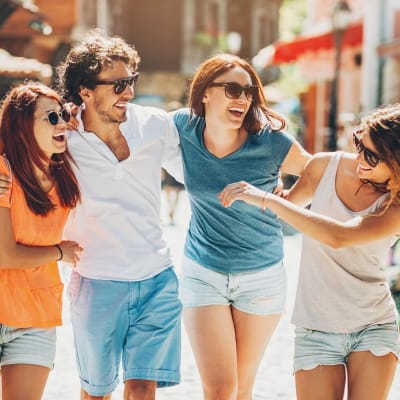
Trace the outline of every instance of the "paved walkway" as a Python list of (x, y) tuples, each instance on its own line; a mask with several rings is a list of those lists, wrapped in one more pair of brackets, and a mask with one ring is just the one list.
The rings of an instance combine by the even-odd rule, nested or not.
[[(295, 290), (297, 282), (298, 264), (301, 242), (301, 235), (285, 236), (285, 263), (288, 274), (288, 289), (287, 312), (283, 317), (262, 360), (254, 391), (254, 400), (295, 400), (294, 380), (292, 375), (293, 333), (294, 328), (289, 321), (294, 300)], [(75, 367), (71, 327), (69, 321), (68, 303), (65, 301), (64, 326), (58, 329), (58, 345), (55, 368), (50, 377), (42, 400), (79, 400), (79, 384)], [(158, 390), (157, 400), (202, 400), (200, 380), (186, 335), (183, 329), (182, 358), (182, 383), (175, 387)], [(165, 236), (173, 251), (175, 264), (179, 267), (189, 212), (185, 191), (183, 192), (178, 208), (176, 218), (177, 223), (173, 226), (165, 226)], [(399, 368), (388, 400), (400, 400), (400, 395), (400, 368)], [(118, 400), (122, 399), (122, 384), (120, 384), (114, 394), (113, 399)], [(163, 215), (167, 214), (163, 205)]]

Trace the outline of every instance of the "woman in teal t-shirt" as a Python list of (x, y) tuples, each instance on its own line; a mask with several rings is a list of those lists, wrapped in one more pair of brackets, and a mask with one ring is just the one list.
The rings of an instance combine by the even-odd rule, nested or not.
[(281, 227), (275, 215), (267, 210), (261, 212), (246, 204), (239, 202), (227, 210), (219, 203), (218, 194), (228, 183), (244, 179), (265, 191), (272, 192), (277, 184), (280, 171), (294, 175), (300, 175), (309, 156), (291, 136), (281, 131), (285, 126), (284, 119), (268, 109), (259, 77), (249, 63), (235, 56), (224, 54), (208, 59), (200, 66), (191, 83), (189, 98), (190, 109), (174, 112), (174, 120), (180, 135), (185, 177), (185, 186), (190, 198), (192, 214), (186, 241), (182, 268), (181, 295), (184, 306), (184, 321), (201, 376), (205, 398), (236, 399), (251, 399), (253, 386), (259, 364), (267, 344), (277, 325), (284, 307), (286, 295), (286, 277), (282, 262), (283, 248)]

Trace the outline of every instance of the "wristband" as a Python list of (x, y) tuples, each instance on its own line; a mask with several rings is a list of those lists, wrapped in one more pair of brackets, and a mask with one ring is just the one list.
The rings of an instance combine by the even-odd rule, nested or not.
[(53, 245), (59, 250), (60, 256), (56, 261), (61, 261), (63, 258), (63, 252), (61, 248), (58, 244)]

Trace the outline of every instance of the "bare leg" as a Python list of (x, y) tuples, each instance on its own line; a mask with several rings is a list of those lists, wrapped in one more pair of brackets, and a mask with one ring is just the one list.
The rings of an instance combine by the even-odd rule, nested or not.
[(311, 370), (298, 370), (295, 375), (297, 400), (342, 400), (344, 392), (346, 380), (346, 373), (344, 365), (337, 365), (331, 366), (321, 365)]
[(232, 307), (232, 312), (236, 335), (237, 357), (238, 383), (238, 400), (252, 400), (253, 387), (259, 365), (263, 356), (266, 347), (271, 337), (277, 326), (281, 316), (280, 314), (268, 315), (256, 315), (243, 312)]
[(384, 356), (376, 356), (366, 350), (362, 352), (355, 352), (351, 353), (348, 363), (348, 372), (349, 400), (383, 400), (387, 398), (394, 376), (397, 364), (397, 358), (392, 354), (388, 354)]
[(156, 381), (144, 380), (139, 380), (133, 379), (125, 381), (124, 394), (124, 400), (155, 400), (155, 396), (157, 385)]
[(237, 369), (236, 344), (235, 333), (231, 310), (229, 306), (217, 305), (210, 306), (186, 308), (183, 313), (185, 325), (201, 377), (204, 395), (204, 400), (236, 400), (237, 396)]
[(50, 370), (49, 368), (41, 366), (28, 364), (16, 364), (12, 365), (6, 365), (1, 367), (2, 375), (2, 400), (40, 400), (42, 396), (48, 377)]
[(89, 394), (85, 391), (82, 388), (81, 391), (81, 400), (110, 400), (111, 398), (111, 394), (110, 394), (103, 396), (93, 396)]

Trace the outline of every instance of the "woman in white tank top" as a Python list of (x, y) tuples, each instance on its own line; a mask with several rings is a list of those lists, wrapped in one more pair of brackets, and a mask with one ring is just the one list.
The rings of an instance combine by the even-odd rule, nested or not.
[[(227, 207), (237, 200), (241, 200), (264, 209), (268, 207), (284, 220), (297, 229), (305, 233), (293, 321), (296, 325), (295, 362), (296, 391), (298, 400), (342, 399), (347, 388), (347, 399), (379, 400), (387, 398), (400, 355), (398, 316), (383, 270), (387, 253), (396, 236), (400, 235), (400, 104), (379, 107), (367, 117), (353, 137), (357, 155), (341, 152), (316, 154), (309, 162), (302, 176), (286, 196), (292, 203), (271, 194), (267, 194), (244, 182), (234, 183), (226, 187), (220, 195), (221, 202)], [(310, 210), (299, 207), (308, 205), (312, 202)]]

